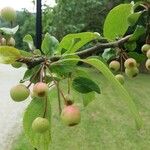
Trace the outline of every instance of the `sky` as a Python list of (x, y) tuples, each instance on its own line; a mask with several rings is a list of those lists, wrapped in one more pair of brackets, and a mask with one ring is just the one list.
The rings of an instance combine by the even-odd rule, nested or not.
[[(32, 0), (0, 0), (0, 11), (3, 7), (10, 6), (12, 7), (16, 10), (22, 10), (22, 8), (25, 8), (31, 12), (34, 12), (35, 10), (34, 6), (32, 2)], [(51, 6), (54, 6), (55, 4), (55, 0), (42, 0), (42, 2), (47, 4)]]

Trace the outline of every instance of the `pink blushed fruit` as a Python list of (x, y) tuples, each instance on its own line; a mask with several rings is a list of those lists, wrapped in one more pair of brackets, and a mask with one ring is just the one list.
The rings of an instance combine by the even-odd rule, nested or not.
[(61, 114), (61, 118), (64, 123), (69, 126), (73, 126), (79, 124), (80, 120), (81, 120), (81, 116), (80, 111), (78, 107), (74, 105), (70, 105), (68, 106), (67, 106), (63, 109)]
[(33, 92), (36, 96), (41, 97), (43, 97), (47, 95), (48, 91), (48, 89), (49, 89), (47, 84), (42, 82), (39, 82), (35, 84), (33, 88)]

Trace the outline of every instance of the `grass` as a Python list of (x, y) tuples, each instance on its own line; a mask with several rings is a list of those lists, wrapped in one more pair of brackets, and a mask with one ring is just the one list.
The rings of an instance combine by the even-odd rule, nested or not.
[[(132, 96), (136, 104), (143, 119), (144, 124), (142, 129), (138, 132), (135, 127), (134, 121), (126, 105), (117, 92), (114, 87), (110, 85), (103, 76), (95, 72), (90, 74), (101, 87), (102, 89), (102, 94), (96, 96), (96, 100), (92, 101), (85, 109), (79, 102), (80, 98), (79, 94), (75, 94), (74, 98), (79, 106), (80, 105), (82, 113), (82, 119), (81, 123), (77, 126), (73, 127), (67, 127), (62, 124), (59, 119), (58, 110), (57, 105), (56, 92), (52, 91), (52, 101), (51, 99), (53, 109), (52, 120), (52, 139), (51, 150), (149, 150), (150, 146), (150, 76), (145, 74), (140, 75), (134, 79), (127, 78), (125, 85), (129, 92)], [(13, 145), (12, 150), (34, 150), (30, 145), (27, 140), (23, 133), (18, 138)]]

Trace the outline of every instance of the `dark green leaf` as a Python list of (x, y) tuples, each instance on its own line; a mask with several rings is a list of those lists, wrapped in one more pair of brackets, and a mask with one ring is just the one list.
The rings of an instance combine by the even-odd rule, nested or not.
[(138, 25), (135, 30), (133, 34), (129, 40), (130, 41), (135, 41), (139, 39), (146, 31), (145, 27), (141, 26)]
[(146, 61), (146, 56), (144, 54), (140, 54), (135, 52), (130, 52), (128, 53), (129, 57), (135, 58), (134, 59), (139, 63), (140, 63), (144, 61), (145, 59)]
[(129, 42), (131, 41), (128, 42), (124, 44), (125, 48), (129, 51), (134, 51), (136, 49), (137, 45), (135, 41), (133, 41)]
[(82, 77), (78, 77), (74, 79), (72, 83), (73, 88), (77, 91), (81, 93), (88, 93), (94, 91), (100, 94), (100, 88), (99, 87), (95, 82), (88, 78)]
[(29, 80), (33, 83), (36, 83), (39, 79), (39, 77), (40, 65), (35, 66), (34, 68), (26, 70), (26, 71), (23, 78), (20, 82), (22, 83), (26, 81), (30, 81)]
[(106, 18), (104, 25), (104, 35), (107, 39), (111, 40), (115, 40), (116, 38), (121, 37), (125, 34), (129, 26), (127, 19), (129, 15), (133, 12), (133, 8), (132, 4), (121, 4), (117, 6), (110, 11)]
[(117, 51), (116, 50), (111, 48), (106, 48), (108, 49), (105, 49), (102, 55), (102, 58), (106, 61), (108, 61), (112, 59), (116, 58), (117, 54)]
[(45, 99), (41, 98), (34, 98), (29, 105), (25, 112), (23, 120), (23, 125), (25, 133), (25, 134), (34, 148), (37, 148), (39, 150), (48, 150), (49, 145), (51, 140), (51, 127), (49, 127), (49, 130), (42, 134), (36, 133), (36, 132), (32, 130), (32, 122), (38, 117), (43, 117), (44, 111), (45, 111), (45, 107), (47, 108), (46, 116), (45, 118), (47, 118), (51, 124), (51, 107), (49, 99), (47, 102), (47, 107), (45, 106), (46, 102), (45, 104)]
[(41, 45), (43, 53), (46, 55), (52, 56), (57, 48), (59, 44), (58, 40), (53, 36), (52, 36), (48, 33), (47, 33), (44, 38), (43, 42), (42, 43), (42, 47)]

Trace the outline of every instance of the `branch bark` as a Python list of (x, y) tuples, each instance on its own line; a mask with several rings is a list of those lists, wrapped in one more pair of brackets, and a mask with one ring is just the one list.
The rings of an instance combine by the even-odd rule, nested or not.
[[(92, 55), (93, 53), (98, 52), (104, 52), (102, 51), (106, 48), (112, 48), (119, 47), (126, 42), (127, 42), (132, 35), (127, 35), (127, 36), (123, 38), (118, 40), (119, 41), (104, 43), (99, 43), (92, 47), (78, 52), (71, 54), (67, 54), (70, 55), (77, 55), (81, 58), (85, 58)], [(46, 58), (39, 56), (40, 57), (32, 58), (24, 57), (20, 59), (16, 60), (19, 62), (21, 62), (27, 64), (28, 67), (31, 68), (47, 60), (46, 59)], [(58, 60), (62, 57), (60, 56), (52, 56), (54, 57), (50, 57), (49, 60), (51, 62), (59, 61)]]

